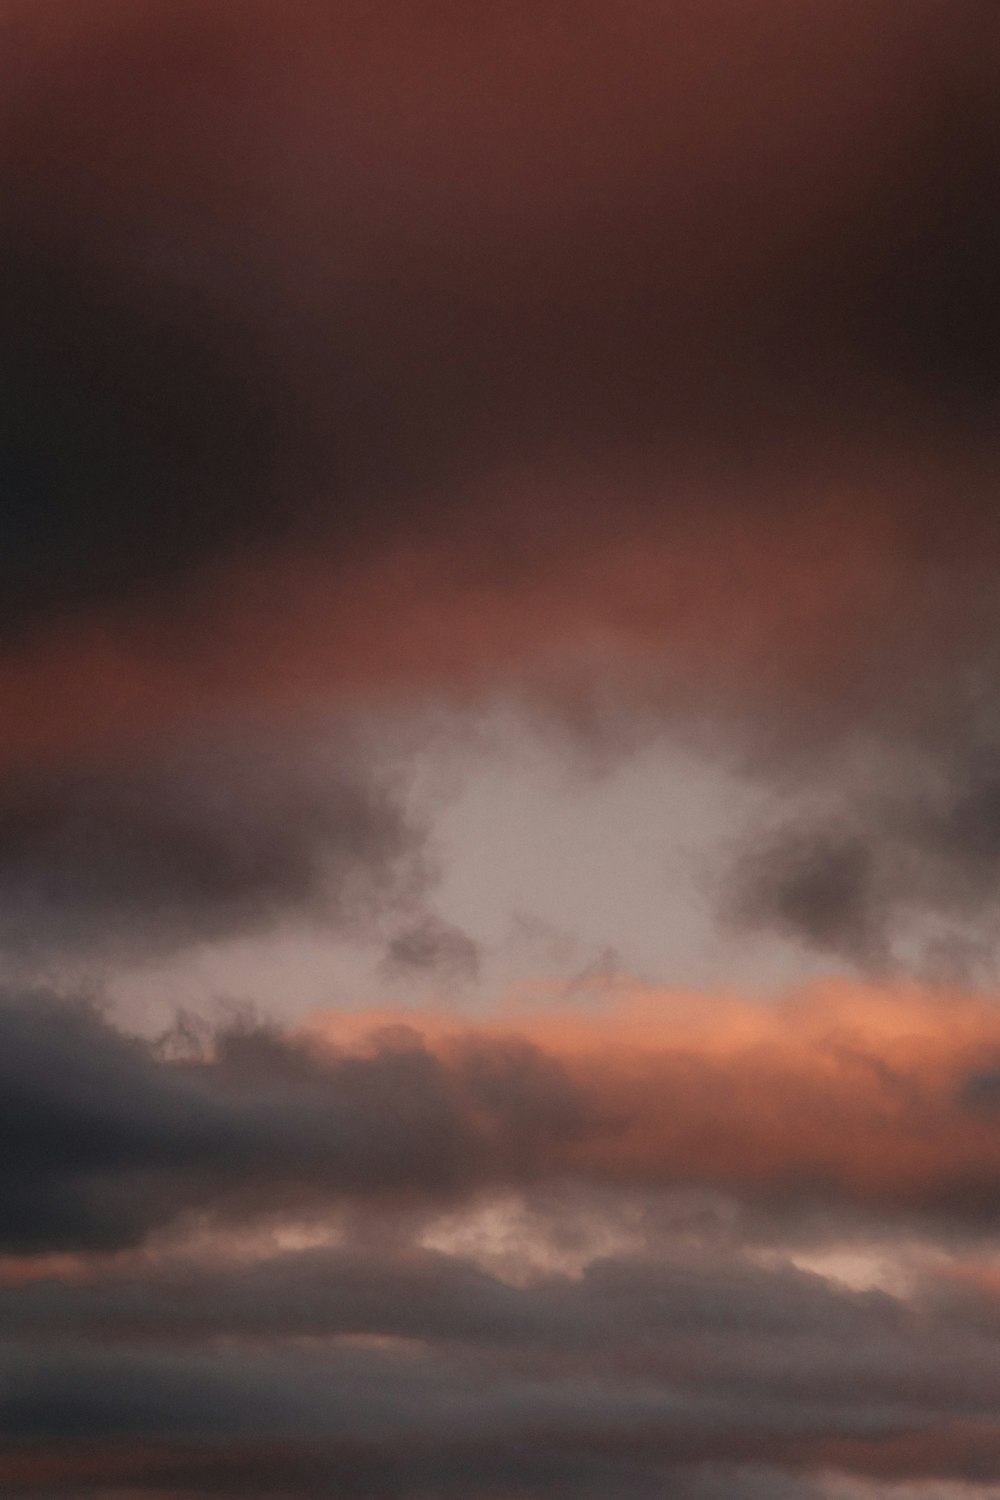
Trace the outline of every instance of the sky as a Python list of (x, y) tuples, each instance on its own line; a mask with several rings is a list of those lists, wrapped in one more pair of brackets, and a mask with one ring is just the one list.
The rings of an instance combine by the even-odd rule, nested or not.
[(0, 0), (0, 296), (3, 312), (0, 551), (0, 1492), (14, 1500), (994, 1500), (1000, 1486), (1000, 15), (992, 0), (169, 0)]

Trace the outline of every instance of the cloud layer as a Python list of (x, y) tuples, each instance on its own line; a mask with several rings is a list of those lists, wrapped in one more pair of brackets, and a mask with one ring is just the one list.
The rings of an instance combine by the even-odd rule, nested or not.
[(8, 1129), (21, 1146), (8, 1167), (2, 1235), (7, 1251), (128, 1247), (161, 1225), (193, 1212), (241, 1220), (357, 1199), (400, 1203), (472, 1200), (480, 1190), (546, 1181), (717, 1190), (768, 1213), (794, 1216), (833, 1207), (876, 1218), (988, 1227), (995, 1221), (1000, 1142), (994, 1095), (1000, 1028), (987, 1005), (956, 999), (951, 1005), (863, 991), (818, 994), (779, 1010), (709, 1004), (703, 1019), (687, 1003), (671, 1021), (669, 996), (651, 997), (600, 1022), (547, 1018), (512, 1026), (375, 1025), (368, 1012), (297, 1037), (245, 1022), (219, 1034), (207, 1055), (178, 1060), (123, 1035), (92, 1010), (31, 998), (8, 1000), (2, 1012)]
[[(11, 0), (6, 113), (15, 145), (2, 223), (16, 362), (17, 442), (8, 455), (15, 531), (5, 564), (9, 646), (0, 693), (33, 746), (178, 716), (234, 693), (284, 694), (287, 674), (336, 687), (494, 671), (607, 634), (715, 680), (735, 665), (768, 691), (769, 661), (794, 683), (834, 669), (842, 691), (867, 706), (899, 682), (899, 653), (947, 629), (978, 654), (976, 582), (995, 547), (991, 418), (996, 399), (993, 193), (996, 23), (988, 4), (770, 6), (766, 19), (715, 5), (637, 6), (625, 22), (604, 6), (488, 9), (472, 29), (449, 7), (392, 18), (352, 4), (327, 19), (309, 5), (241, 7), (86, 3), (69, 25), (55, 4), (26, 11)], [(935, 586), (961, 569), (968, 604)]]
[[(0, 1489), (14, 1500), (319, 1500), (988, 1500), (999, 1481), (1000, 1012), (994, 1003), (1000, 830), (997, 480), (1000, 22), (993, 0), (663, 0), (346, 1), (0, 0), (0, 283), (5, 335), (0, 397)], [(713, 991), (682, 993), (669, 971), (629, 979), (593, 913), (633, 906), (619, 849), (630, 840), (673, 932), (692, 917), (682, 866), (704, 895), (698, 916), (732, 973)], [(500, 715), (534, 725), (563, 769), (560, 821), (539, 791), (508, 844), (448, 796), (506, 753), (493, 734)], [(561, 900), (492, 913), (474, 936), (430, 888), (478, 842), (479, 907), (514, 886), (518, 838)], [(650, 742), (673, 746), (612, 859), (587, 778)], [(745, 958), (754, 942), (830, 966), (827, 979), (751, 999)], [(236, 942), (274, 993), (209, 1025), (205, 973), (237, 977)], [(189, 1011), (155, 1039), (137, 1020), (156, 964)], [(518, 944), (551, 966), (500, 995), (491, 983)], [(312, 990), (350, 999), (305, 1021), (296, 976), (313, 963)], [(750, 821), (703, 812), (715, 786), (737, 786)]]

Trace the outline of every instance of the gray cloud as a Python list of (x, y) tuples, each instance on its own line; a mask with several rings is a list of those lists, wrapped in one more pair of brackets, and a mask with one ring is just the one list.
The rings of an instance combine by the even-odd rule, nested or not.
[(198, 1061), (165, 1060), (148, 1045), (118, 1032), (87, 1007), (51, 1003), (37, 996), (0, 1004), (0, 1133), (10, 1146), (1, 1168), (0, 1249), (109, 1248), (139, 1243), (154, 1228), (189, 1210), (246, 1216), (350, 1196), (448, 1196), (477, 1189), (484, 1181), (529, 1178), (543, 1170), (551, 1152), (586, 1128), (581, 1099), (557, 1063), (526, 1043), (467, 1044), (449, 1064), (429, 1051), (417, 1033), (401, 1028), (377, 1034), (370, 1054), (332, 1054), (259, 1026), (237, 1027), (215, 1037), (210, 1055)]
[(838, 831), (794, 829), (748, 850), (740, 859), (726, 898), (725, 915), (736, 923), (753, 928), (765, 925), (825, 952), (867, 963), (877, 963), (882, 957), (885, 939), (872, 850), (860, 837)]
[(427, 916), (417, 923), (398, 932), (387, 944), (384, 965), (387, 972), (401, 976), (425, 974), (445, 981), (472, 981), (478, 977), (481, 963), (481, 950), (479, 945), (459, 928), (433, 916)]
[[(732, 1198), (787, 1231), (825, 1211), (883, 1223), (985, 1232), (997, 1223), (1000, 1133), (971, 1134), (960, 1081), (996, 1059), (991, 1032), (953, 1052), (939, 1039), (937, 1058), (959, 1096), (947, 1098), (927, 1057), (902, 1068), (848, 1027), (811, 1042), (805, 1061), (791, 1036), (728, 1058), (678, 1047), (639, 1054), (561, 1052), (518, 1035), (465, 1032), (437, 1042), (406, 1026), (377, 1029), (358, 1049), (333, 1048), (247, 1020), (208, 1034), (200, 1052), (128, 1038), (88, 1007), (8, 995), (0, 1006), (0, 1133), (10, 1146), (0, 1167), (0, 1250), (23, 1253), (136, 1246), (158, 1228), (198, 1214), (212, 1221), (245, 1222), (350, 1202), (418, 1207), (465, 1202), (492, 1188), (568, 1181), (593, 1185), (702, 1189)], [(892, 1170), (897, 1159), (911, 1163), (905, 1175)]]
[[(93, 1444), (90, 1472), (150, 1493), (225, 1493), (357, 1495), (375, 1493), (406, 1500), (431, 1494), (651, 1496), (677, 1486), (686, 1494), (822, 1496), (828, 1470), (872, 1478), (995, 1477), (1000, 1471), (1000, 1441), (989, 1394), (1000, 1369), (997, 1327), (973, 1329), (968, 1310), (930, 1277), (906, 1296), (855, 1292), (784, 1264), (761, 1268), (737, 1254), (670, 1253), (596, 1261), (581, 1279), (546, 1277), (520, 1289), (502, 1285), (458, 1259), (403, 1246), (366, 1255), (361, 1247), (306, 1252), (248, 1268), (246, 1277), (167, 1262), (118, 1278), (114, 1269), (63, 1286), (43, 1282), (4, 1297), (15, 1320), (0, 1348), (0, 1431), (22, 1443)], [(189, 1297), (208, 1319), (185, 1318)]]
[(845, 959), (871, 972), (913, 967), (931, 974), (990, 973), (1000, 929), (1000, 784), (996, 745), (989, 727), (974, 723), (955, 728), (955, 744), (922, 744), (919, 733), (901, 751), (888, 784), (838, 789), (836, 773), (820, 767), (819, 778), (836, 810), (827, 816), (806, 813), (747, 841), (726, 884), (722, 906), (727, 917), (745, 926), (769, 927), (822, 952)]
[(276, 737), (249, 723), (234, 731), (167, 748), (150, 759), (39, 769), (0, 776), (0, 949), (11, 958), (47, 959), (63, 955), (112, 954), (141, 957), (198, 942), (260, 932), (285, 920), (309, 920), (339, 928), (373, 923), (382, 909), (411, 900), (428, 878), (423, 833), (409, 819), (388, 777), (336, 742)]
[(730, 1249), (670, 1245), (669, 1237), (645, 1254), (611, 1256), (592, 1261), (578, 1278), (537, 1272), (525, 1285), (510, 1285), (460, 1255), (419, 1248), (407, 1239), (375, 1245), (361, 1235), (341, 1246), (292, 1252), (246, 1263), (237, 1279), (224, 1259), (217, 1267), (179, 1253), (162, 1261), (96, 1264), (73, 1280), (44, 1277), (0, 1291), (0, 1305), (6, 1337), (38, 1341), (184, 1345), (221, 1338), (250, 1340), (372, 1335), (516, 1356), (519, 1349), (579, 1369), (622, 1364), (651, 1369), (683, 1356), (671, 1351), (670, 1339), (735, 1334), (747, 1342), (823, 1338), (836, 1333), (848, 1349), (855, 1338), (906, 1339), (908, 1314), (905, 1302), (882, 1291), (855, 1293), (788, 1265), (765, 1269)]

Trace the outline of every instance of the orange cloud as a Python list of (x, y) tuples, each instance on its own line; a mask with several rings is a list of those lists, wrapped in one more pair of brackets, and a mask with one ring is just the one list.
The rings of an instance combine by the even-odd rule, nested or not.
[[(581, 1128), (551, 1140), (549, 1158), (538, 1169), (631, 1183), (708, 1185), (768, 1201), (845, 1200), (876, 1211), (937, 1210), (976, 1217), (993, 1211), (1000, 1182), (1000, 1114), (961, 1101), (964, 1081), (1000, 1061), (1000, 1009), (978, 995), (938, 996), (915, 988), (881, 989), (831, 983), (771, 1006), (730, 999), (638, 988), (595, 1015), (572, 1011), (511, 1014), (472, 1027), (445, 1017), (395, 1017), (396, 1022), (416, 1028), (434, 1054), (452, 1068), (458, 1090), (477, 1052), (494, 1059), (507, 1049), (516, 1068), (519, 1048), (527, 1048), (569, 1080), (582, 1104)], [(373, 1030), (393, 1017), (317, 1016), (311, 1031), (325, 1042), (364, 1048)]]

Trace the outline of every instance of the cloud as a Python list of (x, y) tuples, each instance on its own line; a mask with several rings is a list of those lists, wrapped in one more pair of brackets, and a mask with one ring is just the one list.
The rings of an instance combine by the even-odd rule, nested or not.
[(15, 1494), (26, 1479), (59, 1494), (59, 1458), (78, 1483), (148, 1485), (151, 1493), (226, 1492), (236, 1483), (247, 1493), (422, 1495), (426, 1493), (655, 1494), (668, 1484), (696, 1494), (825, 1496), (839, 1475), (873, 1479), (991, 1477), (1000, 1461), (989, 1393), (1000, 1358), (995, 1326), (974, 1330), (932, 1272), (905, 1296), (856, 1292), (781, 1262), (763, 1268), (736, 1251), (709, 1253), (692, 1244), (595, 1262), (581, 1278), (545, 1277), (518, 1289), (498, 1283), (454, 1256), (433, 1255), (402, 1245), (299, 1253), (245, 1267), (246, 1275), (170, 1261), (34, 1283), (3, 1295), (15, 1318), (0, 1350), (0, 1426), (19, 1437), (0, 1451), (0, 1472)]
[(820, 950), (866, 963), (879, 963), (884, 940), (874, 883), (872, 851), (861, 838), (826, 831), (808, 832), (792, 828), (767, 847), (751, 847), (739, 861), (730, 896), (730, 917), (749, 928), (772, 926)]
[(825, 992), (775, 1011), (710, 1004), (711, 1020), (696, 1021), (689, 1006), (654, 992), (599, 1019), (524, 1018), (521, 1023), (379, 1022), (370, 1015), (324, 1022), (313, 1034), (289, 1035), (251, 1024), (223, 1030), (202, 1058), (168, 1057), (122, 1034), (91, 1011), (10, 997), (0, 1012), (6, 1127), (21, 1145), (5, 1166), (0, 1242), (9, 1253), (139, 1245), (154, 1229), (193, 1214), (237, 1222), (351, 1202), (434, 1204), (468, 1201), (484, 1190), (560, 1180), (641, 1188), (703, 1188), (730, 1196), (777, 1222), (834, 1210), (880, 1222), (985, 1228), (995, 1221), (1000, 1139), (991, 1113), (962, 1104), (965, 1081), (993, 1067), (1000, 1034), (989, 1008), (970, 1000), (950, 1003), (862, 990)]
[(1000, 784), (995, 727), (978, 712), (952, 723), (946, 741), (916, 731), (868, 785), (852, 786), (850, 775), (820, 771), (818, 779), (832, 810), (793, 813), (782, 826), (748, 837), (724, 886), (722, 905), (727, 917), (746, 927), (769, 927), (869, 971), (908, 966), (951, 976), (978, 971), (991, 976), (996, 942), (993, 908), (1000, 862)]
[(403, 929), (390, 939), (386, 949), (385, 966), (389, 973), (395, 972), (402, 976), (426, 974), (445, 980), (474, 980), (478, 977), (481, 959), (480, 946), (459, 928), (432, 917), (426, 917), (419, 924)]
[(990, 354), (997, 37), (989, 4), (778, 6), (734, 19), (725, 5), (637, 6), (626, 21), (596, 0), (567, 25), (564, 5), (492, 8), (474, 31), (454, 13), (387, 18), (351, 4), (332, 17), (292, 4), (278, 25), (267, 6), (82, 4), (69, 25), (46, 0), (32, 11), (13, 5), (4, 110), (13, 147), (2, 227), (16, 359), (17, 439), (8, 456), (17, 532), (5, 566), (8, 627), (0, 683), (8, 755), (140, 733), (246, 691), (278, 703), (290, 691), (493, 677), (608, 637), (700, 688), (739, 699), (746, 672), (756, 688), (837, 680), (864, 703), (898, 683), (902, 633), (940, 642), (963, 609), (934, 591), (943, 566), (965, 575), (995, 553)]
[(248, 722), (238, 729), (204, 734), (197, 740), (161, 747), (155, 757), (41, 768), (0, 777), (0, 947), (10, 958), (46, 962), (65, 955), (149, 956), (199, 942), (260, 932), (286, 921), (312, 921), (342, 929), (375, 923), (382, 908), (410, 903), (428, 878), (423, 833), (408, 817), (388, 774), (362, 762), (349, 746), (304, 736), (279, 738)]
[(373, 1036), (370, 1051), (329, 1055), (312, 1044), (260, 1027), (233, 1028), (217, 1037), (212, 1055), (200, 1061), (164, 1060), (148, 1045), (124, 1036), (91, 1010), (36, 999), (9, 999), (2, 1009), (5, 1128), (20, 1145), (5, 1165), (0, 1244), (6, 1251), (128, 1246), (140, 1243), (152, 1229), (193, 1211), (248, 1217), (347, 1198), (412, 1197), (442, 1201), (494, 1180), (530, 1180), (540, 1174), (562, 1141), (583, 1129), (577, 1092), (559, 1064), (525, 1041), (460, 1044), (451, 1058), (436, 1057), (417, 1033), (402, 1026)]
[[(93, 1006), (5, 988), (0, 1015), (0, 1489), (15, 1498), (301, 1497), (812, 1500), (1000, 1476), (995, 1299), (988, 1271), (859, 1294), (774, 1260), (787, 1240), (875, 1233), (941, 1247), (987, 1243), (998, 1219), (1000, 1022), (988, 997), (888, 978), (992, 952), (998, 835), (997, 251), (998, 25), (992, 0), (731, 4), (726, 0), (554, 0), (469, 6), (197, 0), (0, 0), (0, 127), (7, 142), (0, 248), (7, 354), (0, 466), (8, 534), (0, 563), (0, 950), (9, 970), (142, 958), (302, 921), (376, 932), (397, 980), (474, 978), (477, 947), (420, 905), (430, 857), (396, 784), (365, 756), (296, 740), (298, 715), (385, 698), (463, 701), (514, 688), (585, 735), (666, 725), (737, 766), (782, 801), (726, 887), (729, 914), (883, 977), (881, 985), (832, 984), (768, 1005), (616, 983), (539, 987), (491, 1017), (322, 1015), (296, 1033), (251, 1018), (154, 1042), (130, 1035)], [(730, 1212), (728, 1241), (690, 1209), (673, 1245), (592, 1255), (571, 1212), (548, 1226), (575, 1278), (523, 1266), (517, 1286), (487, 1272), (505, 1253), (463, 1258), (455, 1221), (527, 1191), (623, 1201), (642, 1225), (683, 1195)], [(303, 1218), (343, 1229), (343, 1244), (263, 1258), (258, 1244)]]
[(5, 641), (37, 620), (117, 598), (139, 599), (213, 553), (248, 546), (263, 526), (271, 534), (280, 523), (281, 483), (276, 467), (279, 400), (252, 331), (227, 325), (226, 310), (177, 284), (89, 266), (81, 256), (54, 256), (50, 245), (26, 243), (1, 248), (9, 378), (5, 386), (6, 432), (3, 461), (8, 527), (0, 580), (3, 597), (0, 625)]
[[(631, 1369), (665, 1369), (679, 1354), (671, 1352), (670, 1339), (738, 1334), (749, 1350), (719, 1355), (749, 1368), (758, 1340), (842, 1337), (845, 1359), (853, 1340), (877, 1331), (888, 1342), (908, 1339), (906, 1303), (884, 1292), (854, 1292), (787, 1264), (763, 1268), (737, 1252), (702, 1242), (674, 1244), (666, 1235), (643, 1253), (592, 1258), (579, 1277), (537, 1273), (524, 1284), (512, 1286), (459, 1255), (421, 1248), (408, 1238), (376, 1244), (370, 1238), (244, 1261), (237, 1279), (226, 1256), (205, 1261), (190, 1253), (76, 1266), (66, 1280), (40, 1269), (34, 1278), (0, 1287), (6, 1337), (61, 1344), (96, 1339), (102, 1344), (184, 1346), (222, 1339), (357, 1338), (410, 1340), (459, 1351), (464, 1348), (514, 1357), (521, 1351), (559, 1360), (577, 1371), (612, 1368), (627, 1356)], [(567, 1226), (556, 1205), (555, 1228)]]

